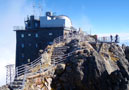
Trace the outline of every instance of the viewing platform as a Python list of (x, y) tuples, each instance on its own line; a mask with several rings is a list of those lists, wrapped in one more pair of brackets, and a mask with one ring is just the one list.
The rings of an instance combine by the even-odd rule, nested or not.
[(105, 36), (107, 37), (103, 36), (105, 37), (98, 37), (97, 42), (104, 43), (119, 43), (120, 41), (120, 37), (116, 35), (117, 36), (115, 36), (111, 38), (110, 36)]

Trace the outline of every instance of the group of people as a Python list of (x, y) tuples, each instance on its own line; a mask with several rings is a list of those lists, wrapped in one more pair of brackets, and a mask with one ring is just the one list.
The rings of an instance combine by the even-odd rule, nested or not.
[(101, 39), (98, 39), (97, 34), (96, 36), (95, 34), (93, 37), (97, 43), (98, 40), (100, 40), (102, 42), (111, 42), (118, 43), (119, 41), (119, 35), (115, 34), (117, 35), (115, 36), (110, 35), (109, 39), (108, 37), (101, 37)]
[[(117, 43), (119, 42), (119, 35), (116, 35), (115, 38), (114, 42), (115, 40), (115, 43)], [(114, 36), (110, 35), (111, 42), (113, 42), (113, 37)]]
[[(100, 41), (102, 40), (104, 42), (108, 41), (106, 42), (111, 42), (118, 43), (119, 41), (119, 35), (118, 34), (114, 35), (116, 36), (110, 35), (110, 37), (102, 37)], [(72, 36), (72, 34), (76, 35), (82, 33), (83, 33), (81, 29), (78, 30), (80, 31), (70, 31), (69, 34), (70, 35)], [(96, 35), (91, 36), (94, 38), (97, 43), (99, 40), (98, 36)], [(109, 40), (110, 40), (111, 41), (109, 41)]]

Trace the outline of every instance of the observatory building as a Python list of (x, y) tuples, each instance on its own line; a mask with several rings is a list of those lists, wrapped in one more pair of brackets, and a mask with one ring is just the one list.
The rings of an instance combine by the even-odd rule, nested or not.
[(36, 19), (34, 15), (31, 16), (26, 19), (28, 20), (25, 20), (25, 29), (17, 27), (15, 27), (16, 35), (16, 67), (26, 63), (31, 62), (37, 58), (39, 57), (39, 50), (43, 50), (47, 47), (46, 46), (53, 43), (54, 38), (56, 38), (60, 36), (62, 36), (67, 33), (69, 33), (69, 31), (73, 30), (72, 23), (69, 17), (68, 17), (64, 15), (55, 16), (52, 12), (46, 12), (46, 15), (44, 16), (39, 17), (39, 19)]

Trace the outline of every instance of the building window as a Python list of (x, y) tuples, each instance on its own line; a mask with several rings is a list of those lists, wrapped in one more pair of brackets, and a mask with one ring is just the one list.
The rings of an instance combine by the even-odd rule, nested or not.
[(49, 45), (52, 45), (53, 43), (54, 42), (49, 42)]
[(38, 44), (36, 44), (36, 48), (38, 48)]
[(38, 38), (38, 34), (36, 32), (35, 37)]
[(28, 36), (31, 36), (31, 34), (28, 34)]
[(49, 33), (49, 36), (52, 36), (53, 34), (54, 33)]
[(21, 34), (21, 38), (24, 38), (24, 34)]
[(24, 48), (24, 44), (22, 42), (21, 47)]
[(38, 28), (38, 23), (35, 23), (35, 28)]
[(27, 59), (27, 60), (29, 64), (31, 60), (29, 59)]
[(24, 58), (24, 53), (22, 53), (21, 57)]
[(30, 43), (27, 45), (31, 46), (33, 44)]

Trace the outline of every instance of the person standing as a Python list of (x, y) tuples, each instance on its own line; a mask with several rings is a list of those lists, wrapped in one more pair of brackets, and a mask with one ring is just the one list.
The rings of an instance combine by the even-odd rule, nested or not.
[(113, 41), (113, 37), (114, 36), (110, 35), (111, 43)]
[(118, 43), (118, 37), (120, 36), (116, 35), (115, 38), (116, 38), (115, 42)]

